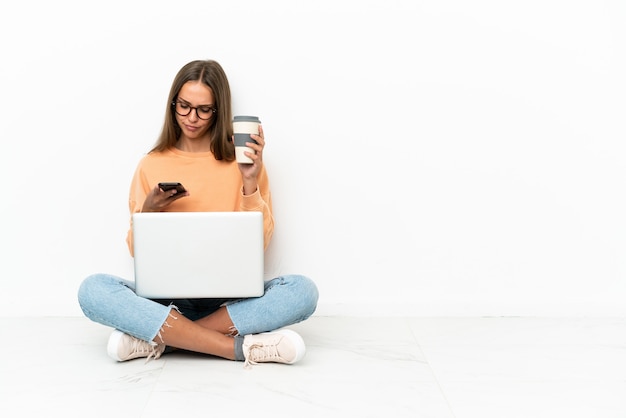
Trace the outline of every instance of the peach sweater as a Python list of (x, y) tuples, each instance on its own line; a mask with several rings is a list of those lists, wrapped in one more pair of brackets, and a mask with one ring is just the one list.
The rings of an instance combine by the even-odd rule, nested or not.
[[(181, 182), (190, 194), (172, 203), (166, 210), (183, 212), (196, 211), (262, 211), (264, 220), (264, 246), (268, 246), (274, 230), (274, 223), (268, 175), (263, 167), (258, 179), (258, 189), (254, 194), (244, 196), (242, 190), (243, 186), (241, 173), (236, 162), (217, 161), (211, 152), (193, 153), (172, 148), (167, 151), (147, 154), (140, 160), (134, 174), (130, 188), (129, 201), (130, 213), (140, 212), (147, 195), (159, 182)], [(133, 255), (132, 224), (127, 236), (128, 251)]]

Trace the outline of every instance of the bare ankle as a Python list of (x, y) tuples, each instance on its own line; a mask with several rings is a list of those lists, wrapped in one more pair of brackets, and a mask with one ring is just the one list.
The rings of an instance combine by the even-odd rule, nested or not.
[(162, 325), (155, 339), (157, 339), (160, 341), (154, 341), (160, 344), (167, 344), (163, 338), (163, 334), (167, 328), (172, 328), (174, 324), (171, 324), (167, 321), (170, 320), (174, 321), (178, 320), (180, 313), (177, 307), (173, 306), (168, 315), (168, 317)]

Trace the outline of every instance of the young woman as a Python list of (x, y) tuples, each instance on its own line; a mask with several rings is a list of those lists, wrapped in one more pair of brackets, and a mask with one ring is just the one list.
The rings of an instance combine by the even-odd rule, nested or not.
[[(299, 275), (285, 275), (266, 282), (264, 295), (256, 298), (230, 300), (222, 299), (190, 299), (150, 300), (136, 295), (131, 281), (106, 274), (95, 274), (86, 278), (79, 288), (78, 299), (84, 314), (93, 321), (115, 328), (109, 339), (107, 351), (118, 362), (142, 357), (158, 359), (168, 347), (182, 349), (254, 364), (261, 362), (296, 363), (305, 353), (305, 343), (298, 334), (283, 327), (305, 320), (315, 312), (319, 291), (309, 278)], [(257, 143), (247, 143), (255, 152), (246, 154), (253, 160), (253, 164), (238, 164), (235, 160), (230, 87), (225, 73), (218, 62), (210, 60), (191, 61), (180, 69), (171, 86), (163, 128), (155, 146), (139, 163), (131, 183), (129, 202), (130, 212), (179, 211), (262, 211), (264, 220), (264, 242), (266, 249), (273, 234), (274, 223), (268, 176), (263, 164), (264, 135), (262, 127), (252, 137)], [(181, 182), (188, 191), (181, 193), (161, 190), (157, 184), (171, 179)], [(128, 249), (133, 253), (133, 235), (130, 227), (127, 238)]]

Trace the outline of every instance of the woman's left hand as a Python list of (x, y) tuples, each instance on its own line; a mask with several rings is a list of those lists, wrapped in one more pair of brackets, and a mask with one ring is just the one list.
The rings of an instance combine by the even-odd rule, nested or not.
[(247, 146), (255, 151), (255, 153), (245, 153), (254, 163), (243, 164), (239, 162), (238, 166), (242, 174), (244, 190), (244, 194), (246, 195), (254, 193), (258, 187), (257, 182), (257, 178), (263, 166), (263, 151), (265, 144), (264, 134), (262, 126), (259, 124), (259, 134), (257, 135), (251, 134), (251, 138), (255, 140), (258, 143), (248, 142), (245, 145)]

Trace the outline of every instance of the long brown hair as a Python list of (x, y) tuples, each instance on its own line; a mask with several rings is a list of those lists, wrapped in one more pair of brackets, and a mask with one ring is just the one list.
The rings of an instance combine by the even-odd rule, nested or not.
[(183, 85), (190, 81), (200, 81), (212, 90), (214, 97), (216, 111), (210, 120), (209, 133), (211, 140), (210, 146), (212, 152), (217, 160), (233, 161), (235, 159), (234, 146), (232, 142), (233, 129), (232, 124), (232, 111), (230, 86), (226, 75), (220, 64), (213, 60), (195, 60), (182, 67), (177, 74), (172, 84), (168, 98), (162, 131), (154, 147), (150, 152), (163, 151), (174, 146), (178, 140), (181, 130), (177, 122), (173, 105)]

